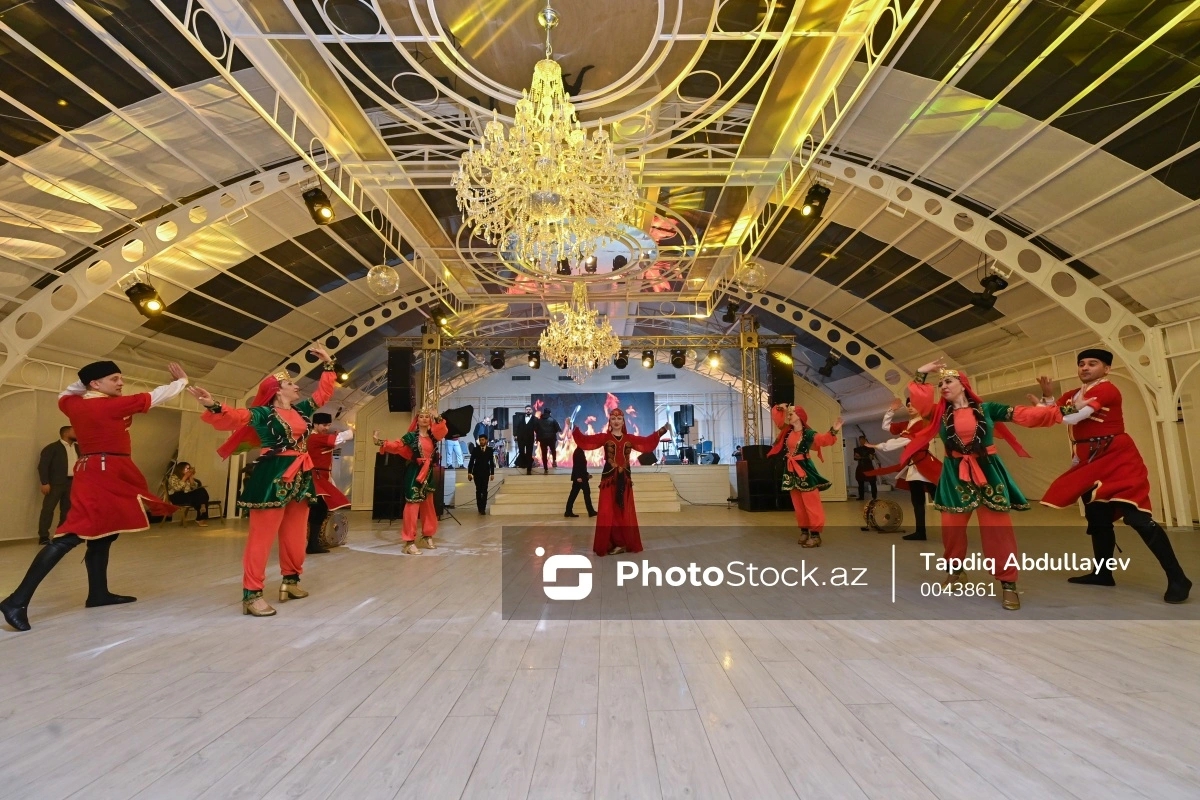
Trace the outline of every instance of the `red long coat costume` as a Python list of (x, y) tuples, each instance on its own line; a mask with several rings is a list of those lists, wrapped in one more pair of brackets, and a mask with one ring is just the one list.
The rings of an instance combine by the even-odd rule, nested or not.
[(351, 504), (349, 499), (338, 489), (331, 479), (332, 455), (337, 446), (337, 435), (332, 433), (312, 434), (307, 439), (307, 450), (312, 462), (312, 476), (316, 494), (324, 499), (327, 509), (332, 511), (347, 507)]
[[(1102, 379), (1084, 392), (1085, 404), (1096, 409), (1092, 416), (1070, 427), (1069, 434), (1077, 463), (1052, 483), (1041, 500), (1042, 504), (1055, 508), (1071, 506), (1088, 492), (1093, 492), (1092, 501), (1111, 502), (1114, 519), (1122, 517), (1125, 503), (1151, 513), (1150, 485), (1147, 469), (1134, 442), (1124, 429), (1121, 392), (1110, 382)], [(1065, 414), (1083, 407), (1075, 408), (1074, 398), (1078, 389), (1062, 394), (1056, 404)]]
[[(942, 464), (940, 460), (933, 456), (927, 444), (906, 460), (894, 465), (870, 471), (864, 474), (872, 477), (903, 472), (908, 473), (910, 467), (914, 468), (926, 482), (936, 486), (940, 479)], [(931, 423), (919, 417), (908, 422), (892, 422), (888, 428), (893, 437), (913, 440)], [(901, 478), (896, 481), (896, 487), (901, 490), (908, 489), (910, 485), (908, 480)]]
[(177, 507), (163, 501), (151, 492), (144, 477), (131, 459), (131, 442), (128, 430), (132, 422), (132, 415), (150, 411), (152, 400), (150, 393), (114, 397), (94, 396), (68, 394), (59, 397), (59, 407), (75, 429), (81, 454), (75, 466), (70, 511), (54, 537), (75, 534), (85, 541), (123, 533), (149, 529), (147, 512), (164, 516), (173, 513)]
[(604, 449), (605, 461), (599, 486), (598, 511), (593, 548), (596, 555), (605, 556), (613, 546), (622, 546), (629, 552), (637, 553), (643, 550), (634, 501), (630, 468), (632, 452), (636, 451), (640, 453), (651, 452), (657, 447), (662, 435), (667, 429), (665, 425), (649, 436), (637, 436), (627, 433), (618, 438), (610, 431), (588, 435), (577, 428), (573, 429), (572, 436), (577, 446), (585, 450)]

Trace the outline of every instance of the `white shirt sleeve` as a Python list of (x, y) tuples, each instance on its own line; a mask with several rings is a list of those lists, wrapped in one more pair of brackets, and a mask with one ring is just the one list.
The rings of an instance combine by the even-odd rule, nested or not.
[(894, 413), (890, 408), (884, 414), (882, 422), (882, 429), (886, 431), (890, 432), (890, 427), (893, 421)]
[(83, 395), (88, 391), (87, 387), (80, 381), (76, 381), (68, 386), (64, 391), (60, 393), (59, 397), (63, 397), (69, 395)]
[(876, 445), (874, 449), (878, 452), (888, 452), (896, 450), (900, 450), (907, 446), (911, 440), (904, 437), (896, 437)]
[(155, 407), (160, 405), (180, 394), (184, 389), (188, 382), (188, 378), (182, 378), (176, 380), (169, 384), (157, 387), (150, 392), (151, 398), (151, 407)]
[(338, 433), (335, 438), (335, 446), (338, 446), (354, 438), (354, 434), (352, 430), (345, 430)]
[(1063, 423), (1070, 425), (1074, 425), (1087, 419), (1095, 413), (1095, 408), (1090, 405), (1086, 405), (1078, 411), (1063, 416)]

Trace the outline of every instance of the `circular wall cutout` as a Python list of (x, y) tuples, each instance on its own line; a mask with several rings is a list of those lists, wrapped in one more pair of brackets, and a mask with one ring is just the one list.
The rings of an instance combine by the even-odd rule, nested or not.
[(108, 282), (112, 273), (112, 268), (110, 263), (104, 260), (99, 260), (89, 265), (86, 269), (85, 275), (89, 281), (94, 284), (102, 284)]
[(803, 313), (798, 310), (797, 311), (793, 311), (792, 316), (793, 321), (801, 321), (803, 318)]
[(1056, 294), (1061, 297), (1069, 297), (1074, 295), (1078, 287), (1075, 277), (1071, 273), (1064, 271), (1057, 271), (1051, 277), (1051, 287)]
[(230, 208), (236, 204), (236, 200), (232, 194), (228, 193), (223, 193), (219, 199), (219, 204), (224, 208)]
[(857, 356), (861, 351), (861, 345), (855, 341), (850, 341), (845, 344), (844, 348), (846, 353), (851, 356)]
[(846, 167), (843, 172), (844, 176), (851, 179), (857, 176), (857, 170), (851, 167)]
[(782, 313), (786, 310), (786, 306), (785, 305), (781, 303), (776, 305), (776, 309), (775, 309), (777, 313)]
[(163, 222), (156, 226), (155, 233), (156, 237), (161, 241), (166, 242), (172, 241), (178, 234), (178, 225), (173, 221), (168, 220)]
[(22, 314), (17, 320), (15, 326), (15, 332), (18, 337), (25, 340), (31, 339), (37, 336), (41, 331), (43, 324), (42, 317), (36, 312), (31, 311)]
[[(385, 319), (392, 317), (392, 310), (385, 308), (380, 312), (382, 317)], [(401, 303), (401, 307), (404, 307), (406, 304)]]
[(1150, 366), (1151, 361), (1148, 355), (1142, 355), (1138, 357), (1138, 362), (1141, 366), (1146, 367)]
[(304, 356), (305, 360), (311, 363), (315, 363), (317, 360), (317, 356), (310, 352), (306, 352)]
[(1092, 297), (1085, 304), (1085, 313), (1089, 320), (1098, 324), (1107, 322), (1111, 318), (1112, 312), (1111, 306), (1105, 299), (1098, 297)]
[(78, 293), (74, 286), (64, 283), (55, 288), (51, 294), (51, 304), (53, 308), (60, 311), (64, 311), (68, 310), (74, 306), (78, 299)]
[(924, 205), (926, 212), (933, 216), (939, 215), (942, 210), (942, 206), (938, 200), (930, 198), (925, 201)]
[(375, 322), (375, 318), (371, 316), (367, 316), (361, 321), (366, 327), (370, 327), (374, 326)]
[(763, 296), (759, 298), (760, 305), (765, 307), (769, 305), (770, 300), (767, 296)]
[(881, 363), (881, 359), (875, 354), (869, 354), (865, 359), (865, 366), (869, 369), (875, 369), (879, 367)]
[(1118, 332), (1117, 337), (1122, 346), (1132, 352), (1140, 351), (1146, 345), (1146, 338), (1143, 332), (1133, 325), (1124, 325)]
[(839, 330), (835, 329), (831, 329), (827, 331), (827, 337), (828, 341), (836, 343), (840, 340), (841, 334)]
[(813, 319), (809, 321), (809, 327), (813, 332), (821, 330), (822, 325), (821, 321), (817, 319)]
[(26, 361), (20, 368), (21, 379), (26, 385), (37, 388), (48, 388), (50, 385), (50, 373), (49, 369), (46, 365), (39, 362), (31, 361)]
[(277, 174), (276, 178), (279, 184), (286, 184), (291, 180), (291, 176), (289, 172), (285, 171), (282, 171)]
[(293, 362), (288, 364), (285, 368), (290, 374), (296, 375), (301, 372), (301, 367), (297, 362)]
[(964, 232), (971, 230), (974, 225), (974, 219), (969, 215), (963, 212), (958, 212), (954, 218), (954, 224), (957, 229)]
[(337, 348), (340, 343), (339, 337), (334, 336), (330, 336), (325, 340), (325, 344), (327, 348)]
[(987, 246), (994, 251), (1002, 250), (1007, 247), (1008, 243), (1006, 235), (1001, 231), (997, 229), (992, 229), (986, 232), (984, 239)]
[(343, 334), (348, 337), (353, 337), (357, 335), (358, 331), (357, 327), (353, 325), (348, 325)]
[(913, 194), (910, 188), (903, 185), (897, 189), (896, 194), (899, 199), (906, 202), (912, 198)]
[(899, 383), (901, 379), (901, 375), (896, 369), (890, 369), (884, 374), (884, 381), (890, 385), (895, 385)]
[(1023, 249), (1018, 253), (1017, 262), (1020, 268), (1029, 273), (1035, 273), (1040, 270), (1042, 263), (1041, 255), (1035, 251), (1030, 249)]
[(248, 187), (249, 194), (257, 196), (264, 191), (265, 187), (261, 180), (255, 180), (250, 183)]
[(130, 239), (121, 247), (121, 254), (124, 259), (129, 262), (135, 262), (141, 259), (145, 251), (145, 246), (142, 240), (138, 239)]
[(203, 223), (208, 217), (208, 210), (203, 206), (197, 205), (189, 209), (188, 216), (189, 219), (192, 223), (197, 224)]
[(884, 180), (878, 175), (873, 175), (869, 178), (868, 182), (871, 187), (875, 189), (881, 189), (884, 185)]

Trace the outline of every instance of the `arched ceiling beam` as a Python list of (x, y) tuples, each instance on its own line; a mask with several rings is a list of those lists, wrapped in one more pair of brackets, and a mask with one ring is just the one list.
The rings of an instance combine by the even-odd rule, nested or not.
[(302, 162), (295, 162), (265, 173), (252, 175), (228, 186), (220, 187), (159, 217), (155, 221), (121, 236), (38, 292), (0, 322), (0, 343), (5, 349), (0, 366), (0, 383), (43, 340), (105, 292), (115, 286), (124, 276), (172, 248), (185, 242), (187, 238), (258, 201), (312, 177)]
[(959, 203), (888, 175), (833, 156), (821, 155), (815, 168), (839, 180), (877, 196), (941, 229), (972, 246), (1033, 286), (1074, 316), (1111, 349), (1148, 388), (1156, 392), (1170, 385), (1165, 359), (1155, 356), (1157, 334), (1117, 300), (1047, 251)]

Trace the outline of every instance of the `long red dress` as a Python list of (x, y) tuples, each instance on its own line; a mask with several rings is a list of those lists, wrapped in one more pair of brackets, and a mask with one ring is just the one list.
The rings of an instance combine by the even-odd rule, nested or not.
[(313, 464), (312, 470), (315, 493), (324, 499), (327, 509), (332, 511), (347, 507), (352, 503), (331, 481), (332, 455), (337, 446), (337, 433), (310, 434), (307, 439), (307, 450)]
[(630, 465), (633, 452), (644, 453), (654, 451), (667, 427), (663, 426), (648, 436), (637, 436), (627, 433), (619, 437), (608, 431), (592, 435), (585, 434), (578, 428), (573, 429), (572, 436), (577, 446), (585, 450), (604, 449), (605, 459), (599, 489), (598, 511), (593, 548), (597, 555), (604, 556), (616, 545), (634, 553), (643, 551), (634, 500)]

